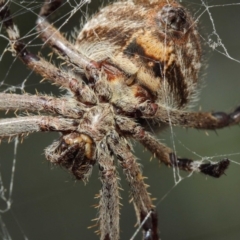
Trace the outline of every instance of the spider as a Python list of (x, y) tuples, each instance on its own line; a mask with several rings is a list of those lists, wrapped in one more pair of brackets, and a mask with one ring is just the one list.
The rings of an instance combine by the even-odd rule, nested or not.
[(14, 53), (26, 66), (61, 88), (68, 90), (68, 95), (58, 98), (50, 96), (21, 94), (0, 93), (0, 109), (7, 111), (24, 110), (42, 114), (0, 119), (0, 138), (23, 137), (32, 132), (40, 131), (61, 133), (60, 138), (45, 149), (46, 158), (52, 163), (64, 167), (78, 179), (87, 182), (94, 166), (98, 166), (102, 185), (100, 193), (99, 212), (98, 220), (100, 240), (119, 240), (119, 197), (118, 176), (115, 165), (116, 160), (123, 170), (130, 187), (130, 192), (139, 224), (142, 228), (144, 240), (159, 239), (157, 214), (145, 184), (141, 169), (135, 157), (129, 140), (138, 141), (160, 161), (168, 166), (191, 172), (199, 172), (217, 178), (221, 176), (229, 165), (229, 159), (224, 159), (216, 163), (194, 161), (191, 159), (178, 157), (172, 150), (160, 142), (150, 133), (149, 125), (157, 131), (171, 124), (190, 128), (214, 130), (238, 124), (240, 120), (240, 107), (228, 114), (221, 112), (190, 112), (188, 108), (198, 90), (198, 74), (201, 67), (201, 45), (196, 23), (188, 11), (175, 0), (135, 0), (117, 1), (103, 8), (86, 23), (73, 44), (66, 40), (57, 29), (49, 23), (49, 16), (61, 6), (61, 0), (45, 0), (37, 18), (37, 29), (39, 36), (68, 66), (67, 70), (58, 68), (41, 57), (30, 52), (25, 43), (21, 41), (18, 30), (12, 19), (8, 5), (4, 0), (0, 0), (0, 15)]

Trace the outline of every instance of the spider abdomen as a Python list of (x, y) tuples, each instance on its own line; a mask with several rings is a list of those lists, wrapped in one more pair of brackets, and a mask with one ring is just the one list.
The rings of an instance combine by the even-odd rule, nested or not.
[[(118, 83), (111, 81), (113, 92), (121, 92), (115, 95), (113, 101), (116, 106), (118, 101), (122, 101), (138, 103), (148, 100), (161, 104), (172, 106), (179, 108), (185, 108), (196, 94), (198, 74), (201, 64), (201, 47), (197, 30), (194, 21), (187, 11), (183, 8), (175, 1), (170, 1), (160, 0), (147, 5), (139, 1), (135, 2), (128, 1), (118, 2), (104, 8), (85, 25), (79, 35), (76, 41), (76, 47), (91, 59), (100, 62), (106, 62), (122, 72), (122, 75), (116, 79)], [(141, 96), (139, 100), (139, 91)], [(130, 84), (127, 83), (132, 79)]]

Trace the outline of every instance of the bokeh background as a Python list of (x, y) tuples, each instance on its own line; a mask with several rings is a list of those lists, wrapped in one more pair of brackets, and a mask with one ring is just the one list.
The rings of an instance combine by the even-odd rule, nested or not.
[[(173, 128), (174, 141), (178, 155), (200, 160), (199, 156), (212, 158), (216, 155), (215, 161), (226, 157), (233, 161), (225, 175), (219, 179), (207, 178), (199, 173), (189, 176), (181, 172), (183, 179), (178, 185), (174, 184), (173, 170), (159, 164), (157, 160), (150, 161), (150, 156), (138, 143), (133, 146), (141, 164), (153, 197), (158, 198), (155, 202), (159, 218), (160, 235), (162, 240), (240, 240), (240, 128), (236, 126), (215, 132), (208, 132), (189, 129)], [(65, 170), (53, 167), (45, 160), (43, 151), (59, 134), (37, 133), (31, 135), (18, 145), (16, 169), (14, 175), (13, 194), (12, 198), (13, 202), (10, 210), (1, 216), (12, 239), (27, 239), (31, 240), (54, 239), (62, 240), (69, 239), (98, 239), (93, 230), (86, 228), (94, 223), (90, 220), (96, 218), (97, 212), (92, 206), (98, 202), (94, 197), (99, 191), (101, 186), (96, 166), (89, 183), (85, 186), (82, 182), (76, 182)], [(201, 75), (204, 80), (200, 100), (194, 110), (201, 108), (206, 111), (219, 110), (228, 112), (233, 110), (240, 102), (240, 63), (232, 59), (240, 60), (240, 5), (225, 5), (240, 2), (233, 0), (204, 1), (209, 5), (224, 4), (224, 6), (210, 9), (217, 33), (229, 53), (230, 57), (225, 56), (217, 51), (213, 51), (208, 45), (204, 44), (204, 54), (206, 68)], [(41, 78), (30, 72), (20, 61), (13, 58), (9, 52), (4, 54), (8, 41), (0, 34), (0, 84), (0, 90), (3, 91), (10, 86), (21, 86), (26, 79), (24, 90), (34, 94), (36, 88), (38, 92), (60, 95), (58, 89), (47, 83), (39, 84)], [(34, 32), (34, 24), (41, 2), (33, 1), (29, 5), (22, 1), (11, 1), (11, 8), (14, 13), (14, 18), (26, 43), (32, 38), (24, 38)], [(122, 191), (121, 226), (121, 239), (130, 239), (136, 229), (135, 225), (136, 221), (133, 206), (129, 203), (128, 186), (120, 169)], [(9, 189), (12, 162), (14, 157), (14, 144), (3, 142), (0, 146), (0, 172), (5, 188)], [(93, 0), (88, 9), (84, 8), (75, 14), (61, 30), (66, 33), (71, 33), (72, 29), (80, 26), (80, 17), (95, 12), (100, 5), (106, 2)], [(209, 16), (206, 12), (199, 18), (200, 29), (204, 43), (210, 39), (217, 41)], [(201, 1), (190, 0), (181, 2), (190, 8), (195, 17), (201, 15), (205, 8)], [(36, 53), (41, 51), (45, 57), (50, 49), (42, 49), (42, 41), (33, 41), (30, 50)], [(162, 133), (157, 137), (170, 146), (174, 143), (169, 130)], [(52, 20), (59, 19), (72, 9), (69, 4), (66, 4)], [(0, 208), (4, 209), (4, 201), (0, 200)], [(64, 21), (60, 20), (55, 25), (60, 26)], [(1, 34), (5, 33), (0, 22)], [(74, 6), (75, 1), (66, 1)], [(135, 239), (141, 239), (140, 233)], [(1, 113), (2, 118), (7, 116)], [(0, 230), (4, 225), (0, 224)], [(222, 47), (217, 49), (223, 51)]]

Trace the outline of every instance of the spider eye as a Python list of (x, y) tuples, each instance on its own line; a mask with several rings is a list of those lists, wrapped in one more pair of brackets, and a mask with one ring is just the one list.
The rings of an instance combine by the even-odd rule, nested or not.
[(179, 31), (185, 33), (189, 27), (187, 16), (187, 15), (184, 9), (180, 7), (176, 7), (169, 5), (165, 5), (158, 14), (157, 17), (157, 19), (158, 23), (163, 30), (164, 31), (171, 29), (175, 31)]

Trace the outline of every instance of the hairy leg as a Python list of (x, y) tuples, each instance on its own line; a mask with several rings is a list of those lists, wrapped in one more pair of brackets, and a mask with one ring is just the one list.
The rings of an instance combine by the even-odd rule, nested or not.
[(102, 183), (102, 188), (100, 192), (99, 214), (99, 218), (98, 220), (100, 225), (100, 229), (101, 240), (119, 240), (119, 199), (118, 182), (118, 178), (115, 166), (114, 165), (114, 160), (109, 151), (106, 143), (103, 140), (98, 147), (97, 156), (99, 167), (100, 175), (100, 179)]
[(59, 31), (55, 28), (47, 21), (47, 17), (53, 13), (57, 8), (59, 8), (62, 2), (61, 0), (52, 0), (54, 1), (45, 0), (45, 1), (40, 11), (39, 16), (37, 20), (37, 29), (39, 32), (40, 36), (45, 43), (51, 46), (54, 51), (61, 56), (69, 63), (78, 71), (86, 73), (89, 77), (89, 81), (92, 78), (96, 80), (99, 79), (99, 75), (101, 66), (96, 62), (92, 60), (85, 56), (76, 49), (74, 45), (73, 45), (63, 37)]
[(139, 225), (144, 221), (143, 225), (142, 225), (144, 240), (157, 240), (159, 239), (158, 235), (157, 216), (149, 194), (147, 191), (147, 186), (144, 182), (144, 177), (142, 176), (142, 172), (138, 163), (134, 155), (132, 154), (131, 149), (124, 138), (119, 137), (119, 135), (115, 132), (108, 137), (107, 141), (111, 150), (118, 159), (126, 177), (130, 187), (131, 197), (133, 201), (135, 208)]
[(84, 105), (76, 101), (65, 98), (60, 99), (48, 96), (35, 95), (21, 94), (23, 95), (18, 94), (0, 93), (0, 110), (11, 111), (23, 111), (25, 110), (31, 112), (43, 112), (53, 114), (57, 114), (62, 115), (66, 117), (72, 118), (76, 118), (78, 119), (82, 117), (85, 109)]
[(20, 41), (20, 37), (19, 32), (11, 17), (9, 8), (7, 4), (6, 4), (4, 0), (0, 0), (0, 18), (2, 18), (4, 27), (5, 27), (12, 45), (13, 50), (21, 61), (28, 67), (45, 78), (49, 80), (55, 84), (63, 88), (70, 89), (79, 101), (89, 104), (95, 104), (97, 100), (95, 95), (91, 89), (80, 79), (77, 79), (73, 76), (59, 69), (52, 64), (40, 57), (35, 55), (28, 50), (26, 44)]
[(75, 120), (55, 117), (43, 116), (28, 116), (24, 117), (11, 118), (1, 119), (0, 122), (0, 138), (13, 137), (20, 136), (31, 133), (31, 132), (48, 131), (55, 131), (59, 132), (72, 131), (76, 131), (78, 127), (79, 123), (79, 121)]
[(217, 163), (202, 163), (202, 161), (194, 161), (190, 159), (177, 157), (173, 151), (169, 148), (155, 139), (151, 134), (147, 132), (140, 126), (135, 122), (128, 118), (118, 117), (116, 121), (120, 130), (125, 134), (130, 135), (128, 136), (138, 141), (152, 153), (162, 162), (169, 166), (174, 167), (178, 167), (179, 169), (191, 172), (200, 172), (217, 178), (221, 176), (224, 172), (230, 163), (228, 159), (224, 159)]
[(188, 112), (175, 109), (165, 108), (167, 107), (161, 106), (159, 105), (157, 110), (154, 116), (153, 117), (158, 119), (159, 121), (170, 124), (183, 126), (184, 127), (189, 127), (199, 129), (208, 129), (212, 130), (217, 129), (224, 128), (224, 127), (236, 125), (240, 123), (240, 107), (237, 108), (232, 112), (228, 114), (223, 112)]

